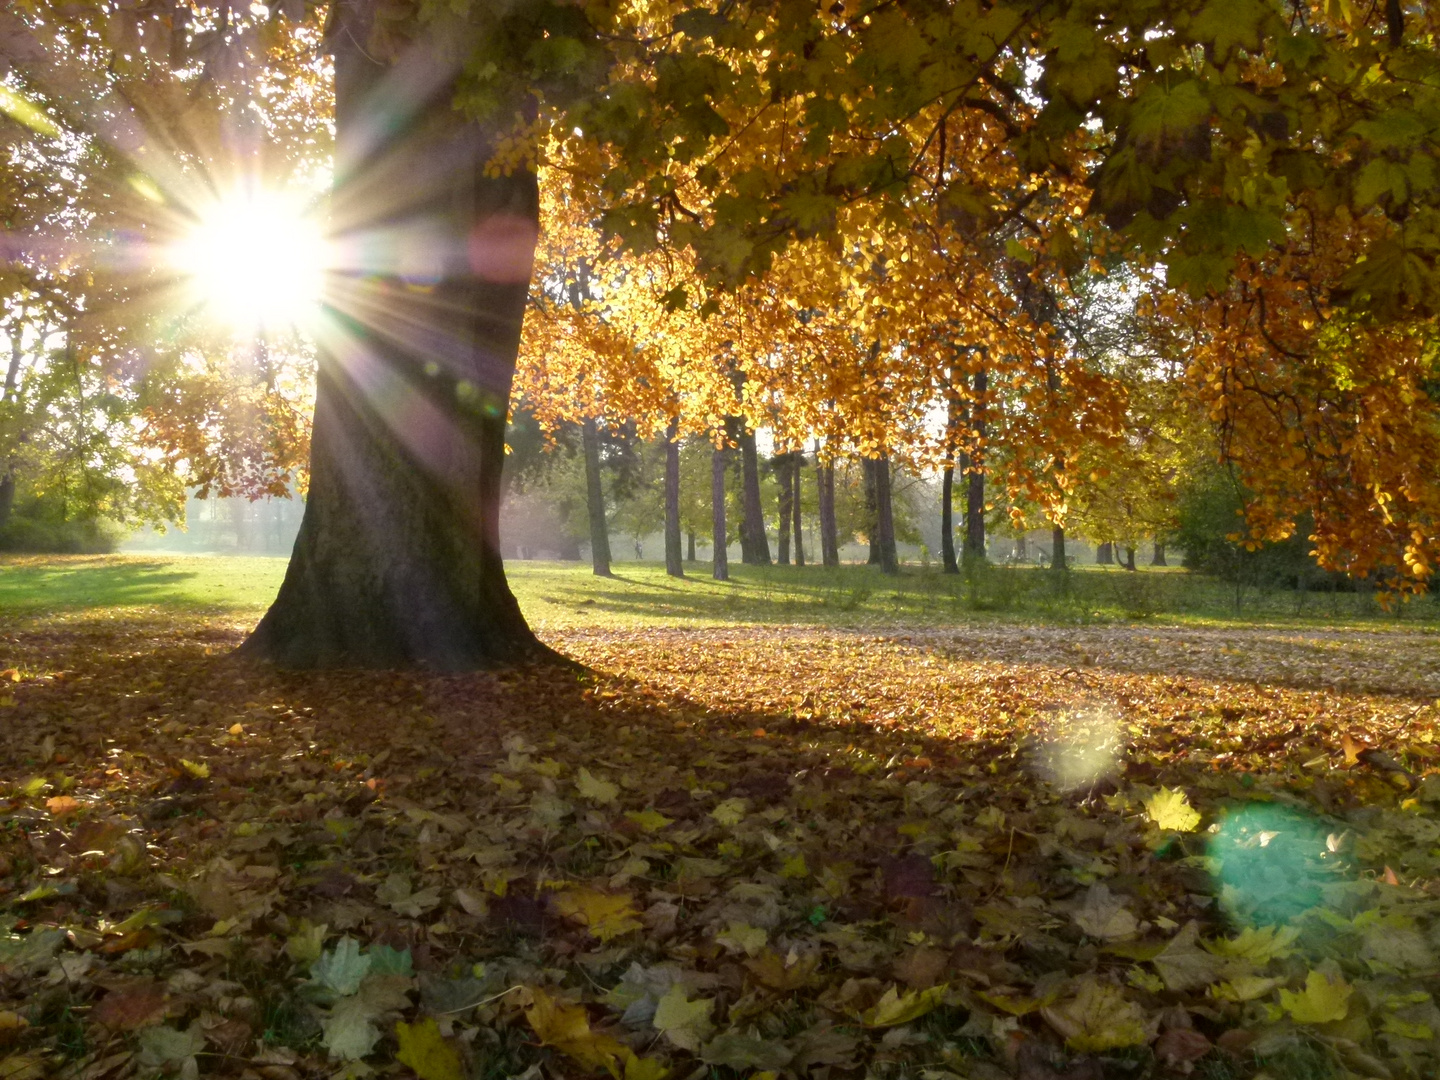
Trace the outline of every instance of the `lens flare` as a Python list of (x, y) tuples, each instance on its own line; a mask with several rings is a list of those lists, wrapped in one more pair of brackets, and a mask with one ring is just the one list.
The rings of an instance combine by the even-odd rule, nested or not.
[(1122, 741), (1119, 723), (1115, 714), (1106, 708), (1085, 708), (1060, 712), (1051, 724), (1045, 738), (1031, 748), (1029, 758), (1031, 769), (1057, 788), (1067, 792), (1096, 786), (1118, 773)]
[(173, 250), (172, 263), (183, 278), (191, 300), (219, 321), (237, 329), (280, 328), (307, 323), (318, 308), (327, 261), (325, 240), (318, 221), (303, 203), (272, 193), (253, 193), (221, 199), (211, 206)]

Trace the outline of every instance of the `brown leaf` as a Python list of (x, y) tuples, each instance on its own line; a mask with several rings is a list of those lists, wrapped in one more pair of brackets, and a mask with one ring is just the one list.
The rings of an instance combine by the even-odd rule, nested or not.
[(1162, 1034), (1155, 1044), (1155, 1054), (1164, 1063), (1174, 1065), (1194, 1061), (1206, 1055), (1212, 1047), (1210, 1040), (1203, 1034), (1190, 1028), (1172, 1028)]
[(167, 1004), (167, 995), (164, 985), (145, 978), (111, 989), (95, 1007), (91, 1014), (93, 1020), (115, 1031), (131, 1031), (157, 1023), (163, 1018)]

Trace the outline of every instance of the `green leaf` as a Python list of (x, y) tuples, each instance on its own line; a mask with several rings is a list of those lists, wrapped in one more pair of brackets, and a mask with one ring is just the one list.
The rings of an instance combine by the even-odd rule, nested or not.
[(325, 951), (311, 967), (311, 977), (318, 984), (342, 997), (355, 994), (370, 970), (372, 959), (369, 955), (362, 955), (359, 945), (353, 938), (346, 936), (333, 948)]
[(700, 999), (689, 1001), (682, 986), (675, 984), (659, 999), (652, 1023), (655, 1028), (663, 1033), (677, 1047), (697, 1053), (701, 1045), (714, 1029), (709, 1018), (714, 1004), (714, 999)]
[[(577, 774), (575, 785), (580, 796), (588, 801), (602, 805), (613, 803), (620, 793), (620, 787), (612, 782), (597, 778), (585, 767), (581, 767)], [(675, 310), (684, 306), (686, 302), (686, 292), (684, 286), (678, 286), (665, 294), (662, 300), (668, 310)]]
[(332, 1058), (350, 1061), (359, 1060), (370, 1053), (380, 1038), (380, 1032), (372, 1022), (379, 1012), (361, 996), (341, 998), (321, 1022), (323, 1034), (323, 1044)]
[(411, 951), (408, 947), (402, 950), (397, 950), (387, 945), (378, 945), (370, 948), (367, 953), (370, 960), (369, 974), (376, 976), (409, 976), (413, 974), (413, 960)]
[(139, 1060), (144, 1065), (158, 1067), (191, 1059), (204, 1048), (205, 1042), (204, 1036), (197, 1025), (192, 1025), (190, 1029), (183, 1032), (167, 1026), (152, 1027), (142, 1031), (138, 1037), (140, 1048)]
[(763, 1039), (754, 1033), (744, 1034), (732, 1031), (720, 1034), (703, 1046), (700, 1053), (701, 1060), (708, 1064), (739, 1070), (756, 1070), (776, 1072), (786, 1067), (795, 1055), (783, 1042)]

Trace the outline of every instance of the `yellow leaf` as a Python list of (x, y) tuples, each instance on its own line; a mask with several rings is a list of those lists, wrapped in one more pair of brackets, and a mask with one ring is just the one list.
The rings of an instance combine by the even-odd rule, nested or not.
[(0, 1080), (38, 1080), (48, 1072), (45, 1057), (37, 1053), (32, 1053), (12, 1055), (0, 1060)]
[(1313, 969), (1307, 976), (1305, 989), (1298, 993), (1281, 989), (1280, 996), (1281, 1007), (1298, 1023), (1322, 1024), (1344, 1019), (1348, 1012), (1348, 1001), (1354, 989), (1339, 975), (1331, 977)]
[(587, 768), (583, 767), (578, 772), (575, 785), (581, 797), (598, 804), (605, 805), (614, 802), (620, 791), (619, 786), (611, 782), (597, 778), (591, 774)]
[(780, 877), (788, 879), (802, 879), (808, 876), (809, 872), (803, 852), (789, 857), (785, 860), (780, 871)]
[(943, 984), (921, 991), (907, 991), (903, 996), (898, 994), (896, 986), (892, 985), (875, 1005), (860, 1014), (859, 1020), (868, 1027), (890, 1027), (910, 1022), (931, 1011), (940, 1004), (948, 988), (948, 984)]
[(397, 1060), (406, 1065), (422, 1080), (463, 1080), (464, 1073), (459, 1053), (442, 1037), (435, 1019), (426, 1017), (412, 1025), (404, 1022), (397, 1022), (395, 1030), (399, 1044)]
[(638, 912), (633, 906), (629, 894), (609, 894), (590, 889), (578, 888), (557, 894), (554, 899), (555, 908), (564, 917), (585, 924), (592, 936), (602, 942), (642, 928), (644, 924), (637, 918)]
[(1065, 1038), (1067, 1047), (1082, 1053), (1091, 1053), (1123, 1047), (1141, 1045), (1148, 1041), (1152, 1033), (1147, 1027), (1145, 1011), (1137, 1004), (1128, 1000), (1119, 989), (1091, 979), (1082, 984), (1076, 997), (1064, 1006), (1043, 1009), (1043, 1015), (1053, 1028)]
[(1200, 823), (1201, 815), (1190, 806), (1186, 793), (1180, 790), (1161, 787), (1145, 804), (1148, 814), (1156, 826), (1162, 830), (1185, 832), (1193, 831)]
[(181, 759), (180, 763), (183, 768), (190, 776), (200, 779), (204, 779), (210, 777), (210, 769), (208, 764), (195, 762), (185, 759)]
[(22, 785), (20, 789), (21, 793), (27, 797), (35, 797), (41, 794), (45, 790), (48, 785), (47, 779), (43, 776), (37, 776), (31, 778)]
[(669, 1040), (680, 1048), (695, 1052), (714, 1029), (709, 1019), (715, 999), (699, 999), (688, 1002), (684, 988), (677, 984), (671, 987), (659, 1001), (652, 1021), (656, 1029), (664, 1033)]
[(1257, 965), (1263, 965), (1274, 959), (1284, 959), (1293, 953), (1293, 944), (1299, 936), (1299, 931), (1291, 927), (1268, 926), (1261, 928), (1246, 928), (1237, 938), (1206, 943), (1206, 948), (1219, 955), (1247, 960)]
[(668, 1075), (670, 1070), (658, 1059), (649, 1057), (641, 1058), (630, 1054), (626, 1059), (623, 1080), (661, 1080)]
[(328, 929), (326, 924), (314, 925), (307, 919), (301, 919), (296, 929), (287, 939), (285, 946), (286, 953), (293, 961), (303, 964), (309, 964), (320, 959), (323, 952), (323, 945)]
[(1383, 1027), (1384, 1032), (1405, 1038), (1429, 1042), (1434, 1038), (1434, 1033), (1430, 1026), (1422, 1022), (1404, 1020), (1392, 1014), (1384, 1016)]
[(244, 732), (243, 724), (237, 722), (228, 727), (228, 734), (236, 736), (242, 735)]
[(615, 1038), (592, 1031), (583, 1006), (561, 1004), (537, 987), (530, 991), (531, 1003), (525, 1010), (527, 1020), (543, 1046), (551, 1046), (592, 1070), (601, 1069), (616, 1070), (618, 1061), (633, 1053)]
[(1230, 981), (1222, 982), (1212, 987), (1209, 993), (1218, 998), (1235, 1002), (1243, 1002), (1255, 1000), (1266, 995), (1276, 987), (1282, 984), (1284, 980), (1251, 975), (1242, 975)]
[(737, 797), (723, 800), (712, 810), (710, 815), (716, 822), (725, 827), (732, 827), (738, 824), (745, 816), (748, 805), (747, 799)]
[(657, 832), (671, 824), (674, 821), (652, 808), (644, 811), (634, 811), (626, 813), (626, 817), (637, 825), (644, 831), (648, 833)]
[(1041, 999), (986, 992), (977, 992), (979, 998), (1013, 1016), (1022, 1016), (1030, 1014), (1040, 1008), (1045, 1002)]

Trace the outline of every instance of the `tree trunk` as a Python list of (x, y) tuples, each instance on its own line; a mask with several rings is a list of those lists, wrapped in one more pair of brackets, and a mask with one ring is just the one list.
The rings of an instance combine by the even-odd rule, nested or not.
[(951, 574), (960, 572), (956, 557), (954, 537), (953, 506), (954, 466), (946, 463), (942, 475), (941, 506), (941, 546), (942, 572)]
[[(805, 460), (802, 452), (797, 451), (792, 456), (792, 479), (793, 485), (792, 516), (794, 539), (794, 562), (797, 567), (803, 567), (805, 562), (803, 534), (801, 488), (802, 480), (802, 472)], [(782, 529), (786, 526), (782, 521)]]
[(680, 468), (678, 420), (672, 418), (666, 433), (665, 477), (664, 482), (665, 517), (664, 533), (666, 572), (670, 577), (684, 577), (679, 499), (680, 491)]
[(598, 425), (593, 418), (587, 418), (582, 425), (582, 441), (586, 478), (586, 497), (593, 572), (596, 576), (611, 577), (611, 556), (601, 474)]
[(1096, 563), (1100, 565), (1113, 565), (1114, 561), (1113, 544), (1109, 540), (1098, 545), (1096, 552)]
[(384, 253), (329, 280), (319, 354), (309, 497), (280, 594), (243, 647), (244, 653), (288, 667), (431, 667), (454, 670), (554, 656), (532, 634), (504, 577), (498, 523), (507, 410), (538, 227), (538, 189), (533, 171), (487, 177), (488, 136), (454, 109), (456, 65), (447, 63), (439, 29), (428, 31), (393, 65), (374, 60), (365, 49), (379, 0), (339, 0), (328, 41), (334, 48), (337, 187), (332, 204), (335, 227), (343, 235), (396, 237), (386, 250), (422, 249), (436, 257), (434, 286), (423, 291), (410, 287), (407, 269)]
[(1126, 554), (1125, 569), (1129, 571), (1137, 571), (1136, 561), (1135, 563), (1136, 551), (1134, 546), (1127, 545), (1125, 550)]
[(792, 516), (793, 489), (791, 483), (790, 455), (781, 453), (773, 458), (773, 465), (778, 483), (778, 501), (777, 562), (782, 565), (790, 565), (790, 524)]
[[(742, 537), (748, 537), (748, 542), (742, 548), (742, 560), (753, 565), (768, 565), (772, 562), (766, 533), (760, 494), (759, 465), (754, 429), (742, 426), (739, 438), (742, 460)], [(743, 548), (748, 547), (748, 554)]]
[(697, 561), (697, 553), (696, 549), (697, 539), (694, 530), (687, 530), (686, 535), (686, 562), (693, 563)]
[(898, 573), (898, 561), (893, 519), (891, 472), (888, 457), (882, 457), (874, 460), (877, 524), (881, 570), (886, 573)]
[(4, 529), (8, 523), (13, 508), (16, 484), (13, 470), (8, 470), (0, 480), (0, 530)]
[(1166, 559), (1166, 548), (1164, 544), (1158, 540), (1154, 542), (1153, 553), (1151, 564), (1153, 566), (1168, 566)]
[(726, 515), (728, 451), (717, 447), (712, 452), (712, 537), (713, 553), (712, 576), (717, 581), (728, 581), (728, 533)]
[(985, 438), (986, 428), (982, 404), (988, 388), (988, 373), (982, 369), (974, 374), (974, 386), (976, 405), (972, 412), (972, 424), (977, 442), (976, 449), (969, 457), (968, 470), (966, 517), (966, 533), (964, 552), (966, 558), (984, 560), (986, 556), (985, 523), (984, 518), (985, 484), (984, 461), (979, 442)]
[(835, 567), (839, 566), (838, 547), (838, 532), (835, 509), (834, 469), (833, 462), (821, 462), (817, 460), (818, 509), (822, 562), (825, 567)]
[(866, 528), (869, 546), (867, 565), (880, 565), (882, 561), (880, 533), (879, 501), (876, 462), (871, 458), (862, 458), (862, 472), (864, 487), (864, 503)]
[(1068, 569), (1066, 553), (1066, 539), (1064, 527), (1057, 524), (1052, 527), (1052, 553), (1051, 568), (1062, 571)]

